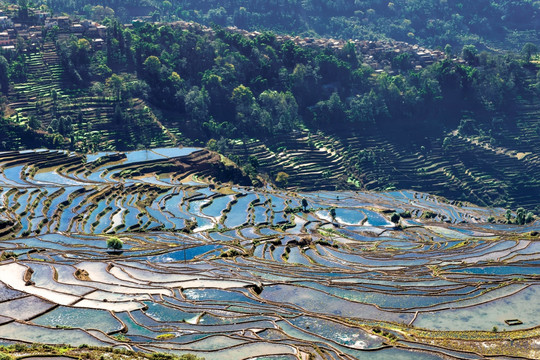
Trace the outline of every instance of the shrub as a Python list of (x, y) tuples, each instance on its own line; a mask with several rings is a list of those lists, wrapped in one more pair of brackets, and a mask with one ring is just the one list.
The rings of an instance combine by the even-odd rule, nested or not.
[(403, 211), (405, 212), (400, 213), (400, 217), (403, 218), (411, 218), (411, 212), (407, 210), (408, 211)]
[(123, 248), (123, 242), (117, 237), (112, 237), (107, 240), (107, 248), (112, 249), (116, 251), (119, 250)]
[(330, 215), (333, 221), (336, 217), (336, 210), (335, 208), (331, 208), (330, 211)]
[(2, 261), (8, 259), (15, 259), (19, 256), (18, 255), (11, 251), (4, 251), (0, 256), (0, 261)]
[(174, 360), (175, 358), (173, 355), (164, 353), (155, 353), (150, 356), (150, 359), (153, 360)]
[(288, 182), (289, 176), (287, 173), (283, 172), (279, 172), (276, 177), (275, 180), (275, 182), (279, 185), (286, 185)]

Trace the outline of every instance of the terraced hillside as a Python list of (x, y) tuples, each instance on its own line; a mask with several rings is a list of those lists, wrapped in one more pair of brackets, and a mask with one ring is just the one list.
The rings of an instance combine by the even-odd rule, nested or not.
[[(59, 126), (69, 127), (73, 129), (73, 135), (69, 141), (60, 135), (56, 137), (56, 147), (68, 147), (83, 152), (101, 150), (111, 150), (121, 147), (134, 147), (133, 143), (151, 147), (176, 145), (176, 137), (162, 126), (144, 101), (136, 98), (126, 103), (118, 101), (112, 97), (100, 97), (91, 95), (90, 89), (74, 89), (64, 73), (57, 49), (53, 42), (46, 42), (40, 50), (27, 54), (27, 82), (17, 83), (12, 86), (8, 95), (8, 101), (10, 120), (21, 125), (30, 125), (39, 133), (63, 134)], [(116, 106), (122, 111), (124, 118), (134, 119), (128, 124), (115, 120)], [(12, 143), (22, 142), (23, 139), (8, 139)], [(64, 125), (58, 125), (61, 120)], [(150, 136), (142, 137), (145, 133)]]
[[(235, 113), (245, 105), (230, 104), (232, 92), (243, 87), (227, 89), (219, 85), (211, 96), (199, 89), (207, 89), (192, 73), (203, 74), (203, 71), (181, 71), (169, 64), (174, 86), (167, 80), (161, 84), (153, 83), (149, 74), (120, 73), (120, 81), (138, 83), (149, 87), (139, 95), (153, 103), (134, 97), (113, 96), (109, 85), (99, 93), (107, 96), (92, 96), (91, 88), (76, 91), (66, 80), (57, 50), (52, 42), (45, 42), (42, 51), (28, 54), (28, 81), (12, 85), (7, 112), (14, 123), (20, 124), (19, 131), (0, 133), (0, 146), (6, 149), (21, 149), (31, 147), (67, 148), (85, 153), (100, 150), (130, 149), (187, 144), (204, 144), (213, 136), (217, 139), (228, 134), (230, 147), (221, 149), (222, 153), (243, 164), (256, 165), (243, 169), (255, 179), (259, 173), (266, 174), (266, 181), (290, 190), (365, 190), (410, 189), (489, 206), (522, 207), (539, 213), (540, 179), (540, 101), (534, 95), (537, 79), (533, 63), (524, 64), (514, 59), (512, 64), (524, 85), (515, 89), (516, 102), (508, 110), (488, 111), (475, 104), (471, 109), (460, 109), (451, 120), (426, 119), (402, 121), (400, 113), (391, 118), (371, 119), (374, 123), (366, 124), (350, 115), (347, 121), (331, 121), (332, 115), (320, 113), (321, 125), (315, 119), (330, 100), (319, 101), (303, 109), (295, 109), (305, 94), (285, 101), (286, 94), (271, 93), (275, 104), (290, 104), (264, 111), (252, 91), (248, 91), (251, 109), (244, 114)], [(410, 65), (420, 69), (416, 76), (425, 76), (426, 66), (436, 61), (445, 61), (444, 68), (451, 72), (482, 72), (482, 66), (465, 66), (462, 59), (448, 57), (440, 51), (432, 52), (402, 43), (347, 42), (324, 40), (317, 41), (281, 36), (272, 40), (278, 51), (284, 46), (297, 46), (298, 52), (323, 48), (338, 55), (353, 45), (376, 72), (361, 67), (363, 87), (375, 89), (384, 81), (403, 82), (407, 75), (389, 61), (400, 51), (415, 57)], [(211, 44), (220, 36), (230, 42), (265, 42), (257, 34), (235, 29), (217, 31), (180, 21), (171, 27), (196, 36), (215, 55)], [(265, 124), (274, 124), (257, 138), (245, 141), (246, 133), (264, 119), (279, 118), (288, 119), (292, 131), (271, 137), (273, 128), (286, 125), (265, 120)], [(459, 120), (478, 121), (478, 127), (470, 131), (458, 131)], [(344, 113), (353, 114), (349, 99), (338, 97)], [(329, 81), (321, 86), (321, 92), (333, 92), (340, 87)], [(408, 89), (397, 89), (397, 93), (423, 91), (413, 87)], [(212, 115), (208, 108), (229, 109)], [(351, 79), (342, 81), (344, 87), (352, 87)], [(476, 81), (489, 85), (485, 77), (477, 77)], [(171, 100), (162, 101), (165, 94), (175, 94)], [(238, 123), (239, 119), (249, 119), (250, 125)], [(417, 54), (427, 57), (423, 63)], [(116, 32), (125, 31), (119, 24)], [(414, 106), (421, 107), (426, 103), (419, 102)], [(471, 104), (461, 99), (461, 105)], [(143, 65), (137, 72), (145, 72)], [(394, 103), (405, 102), (404, 97)]]
[(371, 190), (408, 189), (427, 192), (463, 201), (470, 201), (485, 205), (497, 205), (511, 208), (524, 207), (530, 210), (539, 211), (540, 185), (540, 135), (533, 129), (540, 128), (539, 103), (523, 101), (517, 112), (515, 129), (503, 129), (498, 145), (493, 145), (480, 137), (462, 135), (456, 129), (443, 138), (429, 139), (416, 139), (415, 134), (408, 130), (398, 132), (377, 130), (359, 132), (347, 130), (311, 133), (305, 131), (267, 140), (232, 144), (227, 154), (239, 157), (240, 162), (249, 162), (249, 156), (257, 156), (260, 171), (267, 174), (270, 180), (274, 180), (278, 172), (283, 171), (289, 175), (288, 183), (282, 185), (291, 190), (340, 189), (367, 189)]
[(279, 172), (286, 172), (289, 176), (289, 180), (285, 185), (290, 189), (310, 189), (333, 190), (338, 186), (346, 183), (342, 180), (346, 175), (346, 171), (342, 166), (343, 158), (330, 148), (325, 148), (323, 142), (315, 142), (318, 137), (305, 132), (298, 132), (279, 137), (270, 149), (261, 140), (253, 140), (245, 143), (241, 142), (233, 143), (228, 153), (233, 157), (237, 156), (245, 163), (250, 156), (255, 156), (259, 165), (258, 170), (275, 175)]
[[(165, 148), (124, 153), (101, 153), (85, 157), (62, 151), (9, 152), (0, 154), (1, 213), (0, 272), (0, 343), (11, 344), (17, 342), (55, 344), (68, 342), (73, 346), (103, 346), (147, 352), (192, 353), (207, 359), (384, 359), (467, 359), (501, 355), (539, 358), (539, 303), (532, 300), (538, 296), (539, 221), (522, 226), (503, 224), (504, 209), (485, 209), (466, 203), (454, 205), (442, 198), (412, 191), (378, 193), (321, 191), (310, 193), (296, 193), (219, 184), (227, 175), (237, 183), (243, 179), (236, 171), (217, 166), (210, 152), (193, 148)], [(124, 245), (119, 249), (106, 248), (114, 236)]]

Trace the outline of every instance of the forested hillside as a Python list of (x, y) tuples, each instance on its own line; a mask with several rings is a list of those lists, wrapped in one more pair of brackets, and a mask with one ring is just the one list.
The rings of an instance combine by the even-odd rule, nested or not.
[[(190, 137), (205, 140), (212, 138), (241, 138), (247, 136), (268, 136), (308, 127), (316, 129), (363, 128), (374, 126), (408, 127), (421, 125), (424, 133), (436, 133), (453, 130), (459, 126), (463, 134), (483, 133), (496, 145), (499, 129), (513, 122), (512, 114), (518, 99), (537, 97), (539, 91), (535, 64), (528, 58), (505, 55), (477, 54), (469, 48), (464, 49), (465, 61), (449, 57), (427, 66), (416, 65), (414, 54), (382, 49), (372, 54), (387, 68), (376, 71), (364, 63), (363, 55), (352, 42), (336, 48), (321, 48), (298, 45), (287, 39), (278, 39), (271, 33), (247, 36), (219, 28), (212, 29), (196, 27), (185, 29), (180, 24), (160, 25), (145, 23), (128, 30), (117, 22), (110, 21), (105, 50), (94, 51), (86, 39), (58, 39), (56, 44), (66, 79), (72, 88), (85, 89), (94, 95), (108, 98), (119, 105), (134, 98), (141, 98), (163, 111), (171, 112), (189, 124)], [(119, 124), (130, 123), (131, 116), (115, 110), (115, 121)]]
[(540, 2), (533, 0), (482, 0), (470, 1), (396, 0), (392, 1), (368, 0), (343, 1), (317, 0), (291, 0), (287, 1), (273, 0), (227, 0), (119, 0), (92, 1), (82, 0), (50, 0), (45, 3), (55, 12), (77, 13), (98, 19), (112, 12), (124, 21), (128, 21), (137, 16), (147, 16), (154, 21), (188, 20), (208, 24), (213, 23), (224, 26), (233, 26), (254, 30), (266, 30), (312, 36), (344, 38), (377, 39), (384, 37), (421, 44), (425, 46), (443, 48), (447, 43), (459, 50), (463, 45), (471, 44), (481, 47), (520, 50), (526, 42), (539, 42), (540, 18)]

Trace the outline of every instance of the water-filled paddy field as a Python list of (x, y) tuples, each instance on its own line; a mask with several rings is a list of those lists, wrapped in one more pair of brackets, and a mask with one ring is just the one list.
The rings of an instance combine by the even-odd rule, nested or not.
[[(208, 359), (303, 359), (308, 357), (334, 359), (474, 359), (492, 355), (517, 355), (530, 358), (540, 358), (540, 281), (540, 251), (539, 222), (524, 226), (488, 224), (488, 216), (503, 220), (505, 209), (483, 209), (409, 191), (381, 193), (345, 192), (296, 193), (211, 184), (189, 174), (138, 171), (145, 166), (159, 167), (160, 162), (198, 152), (198, 148), (141, 150), (122, 156), (106, 153), (89, 156), (47, 151), (1, 154), (0, 199), (0, 253), (0, 343), (18, 342), (122, 347), (145, 352), (193, 353)], [(107, 239), (114, 236), (124, 241), (122, 251), (107, 250)], [(402, 214), (399, 225), (390, 220), (394, 212)]]

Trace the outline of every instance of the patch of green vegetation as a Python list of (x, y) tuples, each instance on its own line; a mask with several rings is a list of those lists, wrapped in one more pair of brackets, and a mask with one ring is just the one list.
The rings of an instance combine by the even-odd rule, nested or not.
[(48, 356), (61, 355), (76, 358), (92, 360), (98, 360), (106, 358), (112, 359), (127, 358), (135, 360), (203, 360), (205, 359), (192, 354), (187, 354), (179, 356), (163, 353), (152, 353), (150, 354), (123, 349), (114, 349), (110, 347), (103, 347), (91, 346), (84, 344), (76, 348), (68, 346), (57, 346), (36, 343), (28, 345), (22, 344), (15, 344), (7, 346), (0, 346), (0, 360), (10, 360), (21, 357), (19, 356), (38, 355), (46, 354)]
[(63, 325), (56, 325), (55, 327), (59, 329), (72, 329), (72, 327), (71, 326)]
[(123, 247), (123, 242), (117, 237), (111, 237), (107, 239), (107, 248), (111, 249), (114, 251), (118, 251), (122, 249)]
[(232, 248), (222, 253), (221, 252), (220, 257), (225, 258), (232, 258), (238, 256), (245, 256), (246, 254), (238, 249)]
[(516, 214), (514, 218), (511, 210), (507, 210), (505, 215), (507, 222), (511, 224), (524, 225), (532, 222), (535, 220), (535, 216), (533, 212), (529, 211), (528, 212), (523, 208), (521, 207), (516, 210)]
[(2, 252), (0, 256), (0, 261), (3, 261), (9, 259), (17, 259), (18, 255), (11, 251), (6, 250)]
[(128, 341), (129, 341), (131, 340), (124, 335), (126, 334), (120, 333), (114, 336), (117, 340), (125, 342)]

